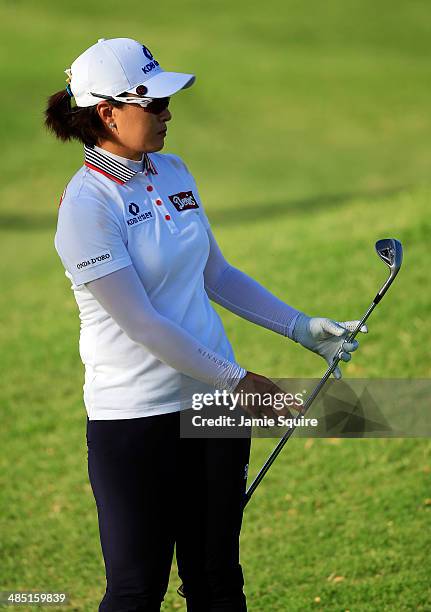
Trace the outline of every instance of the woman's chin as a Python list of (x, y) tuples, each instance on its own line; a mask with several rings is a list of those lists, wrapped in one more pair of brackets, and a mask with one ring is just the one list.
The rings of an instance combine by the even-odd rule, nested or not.
[(150, 147), (146, 146), (146, 152), (149, 153), (153, 153), (159, 151), (163, 148), (165, 143), (164, 141), (164, 137), (163, 137), (154, 142)]

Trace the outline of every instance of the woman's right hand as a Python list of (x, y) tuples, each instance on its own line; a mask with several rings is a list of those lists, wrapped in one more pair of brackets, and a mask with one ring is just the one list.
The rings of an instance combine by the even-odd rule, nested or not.
[[(287, 393), (266, 377), (250, 371), (248, 371), (245, 377), (240, 380), (233, 392), (235, 394), (240, 394), (240, 400), (237, 404), (253, 417), (260, 418), (265, 415), (269, 418), (273, 418), (280, 415), (288, 418), (292, 416), (287, 406), (277, 409), (273, 407), (273, 402), (269, 403), (267, 400), (277, 394), (278, 398)], [(253, 394), (257, 395), (257, 400), (252, 398), (246, 398), (244, 394)], [(263, 403), (263, 398), (267, 399)], [(292, 409), (296, 406), (290, 406)], [(280, 401), (276, 404), (279, 405)]]

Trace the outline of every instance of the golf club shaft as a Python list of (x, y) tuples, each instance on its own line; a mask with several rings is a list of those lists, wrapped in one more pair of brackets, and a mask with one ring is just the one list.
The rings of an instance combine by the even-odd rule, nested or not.
[[(287, 430), (276, 446), (267, 460), (260, 470), (245, 494), (244, 507), (246, 506), (254, 492), (260, 483), (282, 449), (297, 427), (295, 425)], [(305, 415), (325, 384), (328, 379), (339, 363), (342, 351), (342, 348), (340, 348), (331, 365), (330, 365), (322, 378), (313, 390), (304, 405), (301, 411), (301, 416)], [(359, 332), (362, 326), (370, 316), (376, 305), (376, 301), (374, 300), (356, 327), (354, 331), (349, 334), (345, 341), (350, 343)]]

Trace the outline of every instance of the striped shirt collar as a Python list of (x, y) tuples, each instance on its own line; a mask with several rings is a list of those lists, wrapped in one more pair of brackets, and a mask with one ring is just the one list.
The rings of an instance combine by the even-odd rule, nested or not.
[[(103, 174), (112, 180), (122, 185), (124, 184), (139, 172), (148, 172), (152, 174), (157, 174), (157, 171), (148, 154), (145, 152), (142, 162), (141, 170), (136, 169), (136, 162), (124, 159), (124, 163), (119, 161), (118, 156), (111, 156), (108, 152), (96, 147), (84, 145), (84, 165)], [(129, 167), (126, 162), (132, 162)]]

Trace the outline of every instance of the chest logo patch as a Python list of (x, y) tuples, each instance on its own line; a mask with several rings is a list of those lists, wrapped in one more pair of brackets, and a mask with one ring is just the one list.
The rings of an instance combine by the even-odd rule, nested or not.
[(185, 210), (200, 208), (191, 190), (186, 192), (180, 192), (176, 194), (170, 195), (168, 196), (170, 200), (175, 207), (177, 211), (181, 212)]
[(128, 226), (134, 226), (142, 223), (148, 221), (155, 219), (154, 218), (153, 212), (149, 210), (141, 210), (140, 207), (135, 203), (133, 202), (128, 205), (128, 210), (131, 216), (126, 221)]

